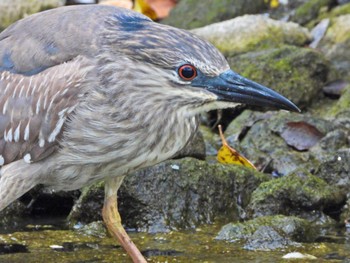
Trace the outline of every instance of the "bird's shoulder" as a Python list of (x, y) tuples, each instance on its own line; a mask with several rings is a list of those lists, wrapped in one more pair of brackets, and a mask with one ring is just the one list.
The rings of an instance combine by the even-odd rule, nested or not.
[(0, 166), (23, 158), (27, 162), (34, 162), (42, 159), (50, 155), (56, 150), (58, 140), (59, 140), (65, 125), (70, 115), (83, 99), (86, 93), (84, 89), (85, 78), (89, 68), (79, 59), (73, 61), (55, 66), (33, 76), (25, 76), (11, 73), (6, 71), (0, 72)]

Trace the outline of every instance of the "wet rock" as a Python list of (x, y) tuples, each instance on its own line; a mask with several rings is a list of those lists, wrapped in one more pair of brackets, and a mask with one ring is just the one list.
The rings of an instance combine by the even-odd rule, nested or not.
[(232, 69), (244, 76), (264, 85), (272, 88), (286, 97), (291, 99), (296, 105), (302, 108), (308, 107), (313, 99), (323, 95), (322, 88), (327, 80), (327, 76), (330, 70), (328, 61), (320, 53), (310, 49), (288, 46), (280, 48), (264, 50), (257, 52), (252, 52), (228, 58), (228, 61)]
[(282, 248), (285, 248), (289, 246), (300, 246), (300, 244), (289, 239), (283, 232), (275, 230), (273, 227), (269, 226), (261, 226), (254, 232), (252, 236), (248, 238), (246, 243), (244, 246), (245, 249), (250, 250), (256, 250), (269, 251)]
[(284, 248), (291, 245), (296, 246), (301, 245), (297, 242), (311, 242), (316, 240), (320, 233), (319, 231), (319, 227), (314, 225), (306, 220), (297, 217), (289, 216), (276, 215), (274, 216), (264, 216), (240, 223), (230, 223), (224, 226), (217, 235), (216, 239), (229, 241), (230, 242), (243, 242), (245, 248), (251, 250), (272, 250), (280, 248)]
[(42, 222), (52, 223), (52, 218), (56, 218), (61, 219), (68, 215), (73, 205), (74, 200), (78, 197), (80, 193), (78, 190), (69, 192), (61, 191), (57, 192), (39, 185), (12, 203), (6, 208), (0, 212), (0, 230), (19, 229), (27, 227), (27, 224), (36, 220)]
[(101, 221), (95, 221), (85, 225), (81, 225), (75, 226), (75, 230), (76, 228), (80, 234), (81, 233), (88, 236), (93, 236), (101, 238), (105, 238), (107, 235), (107, 231), (103, 222)]
[(334, 0), (309, 0), (311, 1), (306, 1), (303, 5), (299, 6), (295, 11), (295, 14), (292, 16), (291, 20), (299, 24), (304, 25), (314, 19), (318, 16), (321, 9), (321, 8), (325, 7), (327, 8), (331, 6), (334, 2)]
[(302, 46), (312, 40), (308, 30), (294, 23), (278, 21), (268, 18), (262, 15), (246, 15), (244, 16), (222, 22), (209, 25), (208, 26), (192, 30), (192, 32), (214, 44), (217, 48), (227, 56), (232, 56), (243, 53), (263, 49), (278, 47), (282, 46), (284, 44)]
[(58, 7), (64, 5), (65, 1), (63, 0), (0, 0), (0, 31), (4, 29), (11, 24), (27, 15), (33, 14), (47, 9)]
[(15, 201), (6, 208), (4, 210), (0, 211), (0, 232), (18, 228), (23, 225), (22, 224), (22, 218), (28, 216), (28, 210), (27, 210), (25, 205), (19, 201)]
[[(263, 181), (268, 180), (267, 176), (241, 167), (233, 166), (226, 166), (219, 164), (211, 164), (191, 158), (169, 161), (127, 176), (119, 192), (119, 209), (124, 222), (128, 228), (152, 232), (160, 232), (175, 229), (193, 228), (204, 223), (210, 223), (217, 219), (230, 220), (235, 220), (241, 217), (244, 209), (248, 204), (252, 191)], [(101, 219), (100, 214), (103, 201), (103, 185), (99, 184), (85, 189), (81, 197), (77, 203), (70, 217), (71, 222), (77, 221), (85, 223)]]
[(350, 229), (350, 193), (347, 193), (347, 200), (345, 204), (342, 208), (342, 210), (340, 216), (340, 222), (346, 226), (348, 233)]
[[(281, 214), (286, 215), (302, 215), (309, 219), (306, 212), (314, 210), (324, 211), (333, 206), (341, 206), (345, 201), (345, 192), (334, 186), (331, 186), (317, 176), (311, 174), (304, 170), (299, 170), (289, 175), (263, 183), (253, 192), (251, 201), (248, 207), (248, 215), (254, 218), (267, 215)], [(300, 212), (304, 210), (304, 214)]]
[(162, 23), (185, 29), (190, 29), (207, 25), (213, 23), (222, 21), (246, 14), (258, 13), (264, 10), (266, 6), (265, 0), (227, 0), (217, 1), (205, 0), (201, 1), (191, 0), (182, 0), (171, 10), (169, 17), (163, 20)]

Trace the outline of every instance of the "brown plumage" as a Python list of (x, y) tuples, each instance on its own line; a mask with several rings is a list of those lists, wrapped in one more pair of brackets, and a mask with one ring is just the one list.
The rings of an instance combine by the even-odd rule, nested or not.
[(120, 219), (111, 216), (110, 211), (116, 211), (116, 193), (125, 175), (133, 171), (155, 164), (172, 157), (186, 145), (198, 128), (197, 113), (213, 109), (233, 107), (239, 103), (248, 103), (260, 105), (268, 105), (291, 110), (298, 110), (295, 105), (280, 95), (231, 71), (225, 59), (219, 51), (207, 42), (186, 31), (155, 23), (143, 15), (127, 10), (104, 6), (81, 6), (60, 8), (34, 15), (17, 22), (0, 34), (0, 163), (2, 167), (0, 173), (0, 211), (37, 184), (43, 184), (58, 190), (73, 190), (102, 179), (106, 179), (106, 195), (103, 215), (107, 225), (136, 262), (145, 262), (140, 253), (131, 243), (121, 226)]

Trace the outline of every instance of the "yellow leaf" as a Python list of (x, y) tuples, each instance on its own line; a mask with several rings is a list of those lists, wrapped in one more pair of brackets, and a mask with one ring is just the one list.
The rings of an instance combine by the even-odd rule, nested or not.
[(156, 13), (152, 7), (145, 1), (147, 0), (135, 0), (134, 5), (134, 10), (147, 16), (153, 20), (157, 20), (158, 17)]
[(273, 9), (278, 7), (279, 5), (279, 0), (271, 0), (270, 3), (270, 7)]
[(219, 149), (217, 156), (217, 160), (221, 163), (226, 164), (232, 164), (239, 165), (251, 168), (257, 170), (257, 168), (247, 159), (243, 156), (239, 154), (236, 150), (229, 146), (223, 134), (222, 129), (220, 124), (218, 127), (223, 146)]

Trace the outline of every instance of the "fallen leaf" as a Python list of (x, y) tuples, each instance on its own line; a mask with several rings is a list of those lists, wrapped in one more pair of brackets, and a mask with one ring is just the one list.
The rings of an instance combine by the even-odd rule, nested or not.
[(286, 123), (286, 127), (281, 134), (281, 136), (289, 146), (291, 146), (300, 151), (304, 151), (309, 149), (317, 143), (325, 135), (320, 132), (317, 128), (310, 124), (302, 121), (298, 122), (290, 122)]
[(217, 155), (217, 159), (220, 163), (227, 164), (232, 164), (239, 165), (251, 168), (257, 170), (257, 168), (247, 159), (243, 156), (239, 154), (236, 150), (229, 146), (223, 134), (222, 130), (221, 125), (218, 125), (218, 127), (223, 146), (219, 149)]
[(157, 20), (158, 18), (157, 14), (154, 9), (150, 6), (146, 0), (135, 0), (133, 10), (134, 10), (147, 16), (153, 20)]

